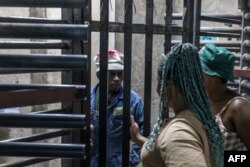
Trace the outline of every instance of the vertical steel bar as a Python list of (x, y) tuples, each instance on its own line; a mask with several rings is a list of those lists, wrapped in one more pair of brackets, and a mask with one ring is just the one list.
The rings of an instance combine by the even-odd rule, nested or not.
[[(84, 84), (85, 81), (81, 71), (71, 71), (69, 72), (64, 72), (62, 75), (62, 79), (63, 83), (74, 84)], [(63, 9), (62, 12), (62, 18), (66, 20), (68, 20), (69, 23), (74, 24), (81, 23), (82, 18), (81, 17), (81, 10), (79, 9)], [(76, 131), (72, 131), (70, 135), (62, 138), (62, 141), (66, 143), (82, 143), (84, 142), (83, 137), (83, 131), (78, 130)], [(82, 53), (83, 42), (81, 41), (70, 41), (69, 44), (71, 49), (62, 51), (65, 53), (72, 54), (77, 54)], [(63, 106), (67, 106), (67, 107), (71, 108), (72, 114), (83, 114), (83, 101), (75, 101), (77, 102), (69, 103), (64, 103)], [(74, 167), (79, 167), (83, 166), (84, 159), (63, 159), (62, 162), (62, 167), (69, 167), (67, 166)]]
[(108, 39), (109, 12), (109, 0), (101, 0), (101, 2), (100, 7), (101, 5), (100, 14), (100, 21), (101, 25), (100, 32), (100, 69), (99, 76), (100, 84), (99, 109), (100, 113), (99, 120), (99, 135), (102, 139), (103, 140), (99, 140), (99, 157), (98, 161), (99, 167), (106, 167), (106, 134), (107, 130), (106, 129), (107, 125), (106, 121), (107, 113), (107, 92), (108, 94), (107, 85), (107, 80), (108, 70), (107, 66), (108, 60), (107, 56), (109, 37)]
[[(86, 99), (84, 102), (83, 110), (85, 111), (86, 119), (86, 126), (87, 124), (86, 130), (83, 136), (85, 140), (84, 142), (86, 143), (85, 146), (85, 158), (83, 166), (90, 166), (90, 139), (90, 115), (90, 99), (91, 81), (91, 32), (89, 28), (87, 33), (88, 35), (88, 42), (83, 44), (83, 53), (87, 55), (89, 55), (87, 61), (88, 70), (83, 71), (83, 78), (85, 78), (86, 92)], [(84, 10), (82, 10), (82, 14), (83, 22), (91, 24), (92, 17), (92, 13), (91, 8), (92, 1), (88, 0), (86, 6)]]
[[(84, 78), (83, 73), (83, 71), (73, 71), (72, 74), (72, 83), (75, 84), (85, 84), (86, 82), (86, 78)], [(72, 104), (72, 114), (83, 114), (87, 111), (84, 111), (84, 101), (74, 101)], [(79, 131), (73, 131), (72, 134), (72, 142), (75, 143), (83, 143), (90, 139), (85, 139), (85, 141), (83, 137), (84, 135), (83, 131), (77, 130)], [(82, 17), (82, 13), (83, 9), (73, 9), (73, 24), (79, 24), (83, 23)], [(83, 41), (73, 41), (72, 44), (73, 54), (82, 54), (83, 52)], [(70, 167), (82, 167), (84, 162), (84, 159), (78, 159), (80, 160), (74, 159), (72, 161), (72, 166)]]
[(131, 69), (132, 49), (132, 23), (133, 13), (132, 6), (133, 0), (125, 0), (125, 18), (124, 45), (124, 92), (123, 90), (124, 96), (123, 119), (123, 142), (122, 151), (123, 149), (122, 156), (122, 166), (124, 167), (128, 167), (129, 165), (129, 154), (130, 156), (129, 149), (130, 149), (129, 138), (130, 117), (130, 100), (131, 80)]
[[(240, 56), (240, 69), (242, 69), (243, 63), (243, 57), (245, 49), (244, 48), (243, 43), (245, 39), (244, 30), (245, 25), (246, 27), (245, 22), (244, 14), (245, 16), (245, 11), (243, 11), (242, 14), (242, 24), (241, 37), (241, 41)], [(242, 77), (239, 77), (239, 81), (238, 92), (240, 95), (241, 91), (241, 84), (240, 84), (242, 80)]]
[(165, 24), (166, 29), (165, 30), (165, 35), (164, 50), (164, 54), (167, 54), (171, 49), (171, 44), (172, 34), (171, 36), (172, 28), (172, 21), (173, 5), (173, 0), (166, 0), (166, 9)]
[(188, 43), (193, 43), (193, 35), (194, 31), (193, 33), (194, 17), (194, 0), (184, 0), (184, 6), (183, 17), (184, 15), (183, 20), (183, 31), (182, 42), (185, 43), (190, 42)]
[(145, 71), (144, 90), (144, 105), (145, 103), (144, 110), (144, 135), (147, 136), (149, 135), (150, 131), (150, 124), (151, 120), (150, 116), (151, 112), (151, 97), (152, 77), (152, 54), (153, 48), (152, 50), (153, 42), (153, 15), (154, 1), (152, 0), (147, 0), (146, 3), (146, 32), (145, 51)]
[(194, 26), (193, 33), (194, 31), (193, 36), (193, 44), (197, 47), (201, 46), (200, 45), (200, 25), (201, 19), (200, 21), (201, 15), (201, 2), (202, 4), (201, 0), (195, 0), (194, 5)]

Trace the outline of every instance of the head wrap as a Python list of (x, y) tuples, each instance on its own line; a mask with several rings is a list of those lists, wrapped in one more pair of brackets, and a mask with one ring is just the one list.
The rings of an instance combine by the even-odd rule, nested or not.
[[(108, 70), (118, 71), (122, 71), (124, 68), (124, 55), (120, 52), (116, 50), (108, 50), (107, 54), (108, 58)], [(95, 61), (96, 67), (96, 71), (99, 72), (100, 70), (100, 54), (97, 54), (94, 59)]]
[(234, 78), (233, 74), (234, 64), (236, 58), (234, 54), (223, 47), (217, 47), (216, 45), (212, 44), (207, 44), (203, 46), (203, 47), (199, 52), (202, 68), (204, 73), (210, 76), (217, 76), (223, 78), (232, 82), (234, 82)]

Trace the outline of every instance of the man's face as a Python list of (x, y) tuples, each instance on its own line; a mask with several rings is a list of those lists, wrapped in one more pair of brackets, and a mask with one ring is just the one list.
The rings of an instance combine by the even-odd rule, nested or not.
[(114, 93), (118, 92), (121, 86), (121, 84), (123, 81), (123, 71), (108, 71), (108, 89), (109, 93)]

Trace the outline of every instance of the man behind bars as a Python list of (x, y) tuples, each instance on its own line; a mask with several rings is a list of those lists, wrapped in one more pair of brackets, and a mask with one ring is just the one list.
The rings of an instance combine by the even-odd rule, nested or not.
[[(124, 56), (122, 53), (115, 50), (108, 50), (107, 57), (108, 55), (108, 94), (107, 101), (108, 99), (107, 116), (106, 120), (107, 122), (107, 133), (106, 138), (107, 143), (106, 164), (107, 167), (122, 167), (122, 141), (123, 111), (123, 105), (124, 101), (123, 96), (123, 88), (122, 84), (123, 80), (124, 60)], [(98, 167), (98, 155), (99, 141), (103, 138), (98, 134), (99, 128), (99, 114), (103, 111), (99, 111), (99, 100), (100, 88), (99, 83), (91, 90), (91, 107), (92, 123), (94, 126), (94, 131), (92, 135), (93, 145), (93, 149), (91, 157), (91, 167)], [(130, 100), (130, 104), (131, 108), (130, 112), (134, 117), (134, 118), (139, 125), (141, 134), (143, 130), (143, 126), (144, 116), (143, 114), (144, 110), (144, 106), (141, 97), (135, 92), (131, 90)], [(134, 144), (130, 153), (130, 166), (132, 167), (137, 165), (140, 161), (140, 147)], [(96, 74), (99, 80), (100, 62), (100, 53), (95, 57), (96, 69), (97, 73)]]

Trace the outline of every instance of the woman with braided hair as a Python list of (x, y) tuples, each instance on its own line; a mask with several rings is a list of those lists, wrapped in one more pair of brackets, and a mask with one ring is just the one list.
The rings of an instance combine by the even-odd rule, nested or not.
[[(223, 167), (223, 139), (220, 133), (218, 125), (216, 124), (204, 85), (203, 75), (197, 50), (192, 44), (178, 44), (173, 47), (170, 53), (167, 54), (161, 61), (158, 68), (158, 84), (157, 91), (160, 96), (160, 111), (158, 120), (148, 138), (146, 138), (140, 134), (136, 123), (131, 117), (131, 126), (130, 130), (132, 140), (139, 145), (143, 145), (141, 155), (143, 167), (175, 167), (179, 166), (188, 167)], [(172, 119), (168, 119), (168, 110), (170, 107), (174, 109), (175, 115)]]

